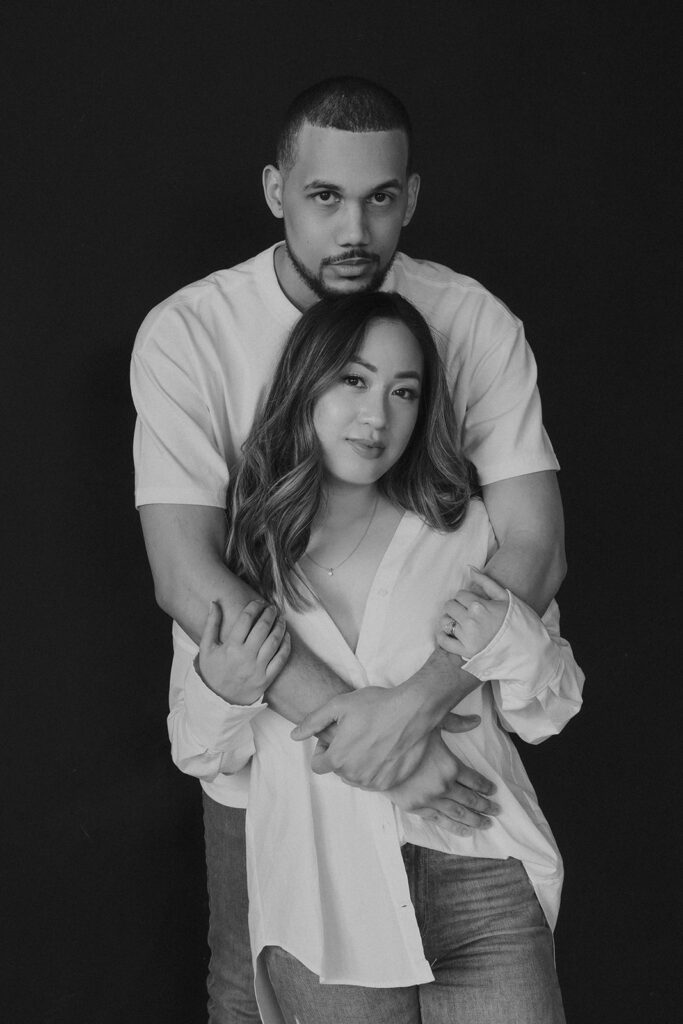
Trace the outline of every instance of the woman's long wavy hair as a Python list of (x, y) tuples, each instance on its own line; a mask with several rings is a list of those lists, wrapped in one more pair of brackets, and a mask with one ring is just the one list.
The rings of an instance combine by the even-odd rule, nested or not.
[(473, 473), (460, 450), (457, 426), (442, 364), (428, 325), (415, 307), (397, 293), (373, 292), (320, 301), (304, 313), (291, 332), (275, 372), (272, 386), (243, 447), (243, 461), (231, 485), (229, 505), (231, 524), (225, 558), (230, 568), (270, 601), (300, 609), (310, 603), (295, 568), (307, 548), (312, 525), (324, 499), (324, 471), (321, 447), (314, 426), (314, 411), (319, 398), (340, 379), (345, 367), (360, 351), (369, 325), (376, 320), (404, 323), (419, 344), (424, 363), (418, 414), (409, 443), (399, 459), (377, 483), (382, 493), (400, 508), (416, 513), (431, 527), (444, 532), (455, 530), (463, 519), (472, 491)]

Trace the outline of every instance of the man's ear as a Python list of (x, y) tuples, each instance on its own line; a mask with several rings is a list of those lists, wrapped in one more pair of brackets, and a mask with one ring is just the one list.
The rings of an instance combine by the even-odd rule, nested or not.
[(411, 220), (416, 207), (420, 186), (420, 176), (416, 173), (409, 175), (407, 185), (408, 201), (402, 225), (405, 227)]
[(284, 217), (283, 205), (283, 189), (284, 183), (282, 175), (278, 168), (273, 165), (268, 165), (263, 169), (262, 180), (265, 198), (268, 206), (275, 217), (281, 219)]

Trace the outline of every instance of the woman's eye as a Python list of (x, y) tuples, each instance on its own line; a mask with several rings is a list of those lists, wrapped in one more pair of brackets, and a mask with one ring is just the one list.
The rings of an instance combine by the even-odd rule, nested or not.
[(359, 375), (348, 374), (343, 377), (343, 382), (347, 384), (352, 387), (357, 387), (363, 384), (363, 380)]
[(417, 392), (413, 389), (403, 387), (395, 389), (394, 394), (398, 395), (398, 397), (403, 398), (409, 400), (416, 400), (419, 396)]

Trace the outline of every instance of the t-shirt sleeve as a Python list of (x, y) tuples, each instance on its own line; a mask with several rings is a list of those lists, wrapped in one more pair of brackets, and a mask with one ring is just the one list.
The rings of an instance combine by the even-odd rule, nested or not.
[(225, 508), (228, 474), (225, 454), (207, 396), (206, 383), (202, 376), (192, 334), (201, 328), (173, 311), (167, 311), (156, 318), (151, 328), (143, 324), (134, 349), (131, 365), (131, 390), (137, 414), (134, 438), (135, 492), (136, 506), (153, 503), (194, 504)]
[(535, 360), (525, 337), (523, 327), (510, 313), (491, 325), (483, 316), (471, 349), (472, 366), (466, 376), (467, 402), (462, 431), (464, 453), (475, 464), (482, 484), (535, 472), (559, 469), (559, 464), (543, 425), (540, 396), (536, 385), (537, 373)]

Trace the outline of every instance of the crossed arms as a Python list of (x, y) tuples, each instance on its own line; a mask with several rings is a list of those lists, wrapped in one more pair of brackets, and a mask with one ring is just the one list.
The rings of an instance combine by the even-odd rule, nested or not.
[[(320, 732), (334, 723), (316, 752), (315, 771), (334, 771), (351, 784), (386, 790), (402, 808), (425, 816), (462, 835), (484, 826), (496, 807), (489, 798), (495, 789), (487, 780), (461, 763), (441, 740), (440, 727), (459, 732), (473, 724), (447, 713), (482, 682), (463, 670), (458, 655), (438, 647), (422, 668), (401, 686), (388, 690), (372, 687), (354, 692), (294, 636), (289, 660), (268, 690), (268, 705), (293, 723), (303, 723), (302, 736)], [(229, 571), (223, 562), (226, 528), (223, 510), (202, 506), (156, 504), (139, 508), (158, 604), (198, 643), (211, 601), (220, 600), (227, 626), (236, 620), (243, 607), (258, 594)], [(545, 471), (485, 485), (483, 495), (499, 546), (486, 568), (487, 573), (542, 614), (559, 587), (565, 572), (562, 510), (555, 472)]]

